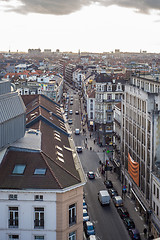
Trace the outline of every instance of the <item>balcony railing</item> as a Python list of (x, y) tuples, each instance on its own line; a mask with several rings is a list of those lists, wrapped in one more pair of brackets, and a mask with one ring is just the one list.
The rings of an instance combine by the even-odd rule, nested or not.
[(8, 220), (9, 228), (18, 228), (18, 219), (10, 219)]
[(39, 219), (41, 220), (37, 219), (35, 220), (34, 221), (34, 228), (44, 228), (44, 219)]

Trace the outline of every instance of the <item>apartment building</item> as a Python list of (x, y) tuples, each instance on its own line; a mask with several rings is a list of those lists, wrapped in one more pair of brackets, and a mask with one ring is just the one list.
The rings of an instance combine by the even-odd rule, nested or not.
[(70, 62), (67, 66), (66, 64), (65, 71), (65, 78), (64, 78), (68, 83), (72, 84), (73, 82), (73, 72), (75, 71), (76, 67), (76, 65), (71, 63)]
[[(39, 239), (45, 239), (49, 240), (56, 239), (62, 240), (63, 239), (71, 240), (76, 239), (83, 239), (83, 216), (82, 212), (83, 206), (83, 187), (85, 183), (85, 178), (74, 144), (72, 137), (68, 133), (63, 117), (60, 106), (44, 95), (24, 95), (23, 98), (26, 108), (26, 131), (24, 137), (20, 137), (0, 152), (0, 209), (1, 213), (0, 224), (0, 235), (3, 240), (14, 239), (32, 240)], [(19, 108), (15, 109), (15, 111), (19, 112)]]
[(80, 69), (76, 69), (73, 73), (73, 78), (72, 76), (73, 84), (74, 86), (80, 89), (82, 88), (83, 82), (85, 78), (85, 76), (84, 72)]
[(156, 174), (157, 168), (156, 164), (160, 161), (159, 157), (160, 137), (160, 93), (159, 89), (160, 85), (159, 78), (154, 76), (142, 76), (132, 75), (130, 84), (126, 85), (125, 88), (124, 97), (122, 101), (122, 138), (121, 136), (122, 144), (121, 160), (122, 168), (122, 182), (127, 185), (128, 192), (135, 201), (137, 209), (139, 210), (141, 214), (149, 225), (149, 229), (157, 229), (155, 219), (159, 219), (159, 203), (155, 196), (155, 192), (160, 190), (154, 190), (159, 188)]
[(122, 128), (121, 124), (122, 120), (121, 109), (121, 102), (116, 104), (115, 103), (113, 114), (114, 114), (113, 131), (113, 163), (115, 168), (115, 172), (121, 177), (121, 167), (120, 163), (121, 161), (121, 138)]
[(121, 100), (123, 95), (124, 87), (124, 80), (121, 79), (117, 80), (113, 78), (105, 73), (100, 73), (95, 77), (96, 83), (96, 87), (95, 108), (95, 127), (97, 138), (97, 142), (101, 145), (105, 146), (105, 145), (113, 142), (113, 109), (116, 103), (121, 102)]

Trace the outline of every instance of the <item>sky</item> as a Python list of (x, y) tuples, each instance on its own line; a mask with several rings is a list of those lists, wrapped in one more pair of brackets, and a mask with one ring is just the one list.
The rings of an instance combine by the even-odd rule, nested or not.
[(79, 50), (82, 52), (110, 52), (119, 49), (123, 52), (138, 52), (143, 51), (159, 53), (160, 51), (160, 0), (10, 0), (0, 0), (0, 51), (8, 51), (15, 52), (28, 51), (28, 49), (35, 49), (40, 48), (42, 52), (45, 49), (50, 49), (54, 52), (57, 48), (62, 52), (67, 51), (78, 52)]

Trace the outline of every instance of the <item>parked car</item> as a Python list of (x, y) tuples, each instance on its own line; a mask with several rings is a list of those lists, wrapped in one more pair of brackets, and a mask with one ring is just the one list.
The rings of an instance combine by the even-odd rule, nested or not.
[(71, 110), (70, 109), (69, 114), (72, 115), (73, 111)]
[(89, 179), (95, 179), (95, 175), (94, 172), (90, 171), (86, 173), (88, 174), (87, 175)]
[(108, 180), (104, 181), (104, 183), (107, 189), (108, 188), (113, 188), (113, 184), (111, 180)]
[(117, 210), (119, 214), (122, 219), (130, 217), (129, 216), (129, 214), (126, 208), (122, 207), (118, 207)]
[(112, 199), (115, 206), (118, 207), (123, 206), (123, 201), (121, 197), (122, 196), (114, 196)]
[(80, 134), (80, 130), (78, 129), (79, 128), (75, 129), (75, 134), (78, 135)]
[(115, 196), (118, 196), (118, 192), (114, 189), (112, 188), (108, 190), (109, 194), (110, 194), (111, 198)]
[(78, 153), (82, 153), (82, 147), (81, 146), (77, 146), (76, 149)]
[(83, 209), (87, 209), (87, 205), (85, 200), (83, 198)]
[(91, 240), (97, 240), (97, 239), (95, 235), (90, 235), (88, 239)]
[(129, 234), (132, 240), (140, 240), (140, 238), (141, 240), (140, 235), (137, 229), (129, 229)]
[(135, 225), (133, 221), (129, 216), (128, 218), (124, 218), (124, 223), (127, 229), (129, 230), (130, 229), (134, 229), (135, 227)]
[(86, 237), (89, 237), (91, 235), (95, 235), (95, 229), (93, 223), (90, 221), (86, 221), (84, 224), (84, 231), (86, 235)]
[(72, 119), (68, 119), (68, 124), (72, 124), (73, 120), (72, 122)]
[(83, 209), (83, 223), (90, 220), (88, 213), (86, 209)]

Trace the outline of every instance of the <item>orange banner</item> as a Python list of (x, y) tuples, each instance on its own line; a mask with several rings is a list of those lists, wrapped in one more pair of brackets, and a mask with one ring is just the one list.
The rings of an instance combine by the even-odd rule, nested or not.
[(138, 187), (139, 185), (139, 163), (135, 161), (131, 158), (130, 154), (128, 152), (128, 172), (134, 181), (137, 185)]

